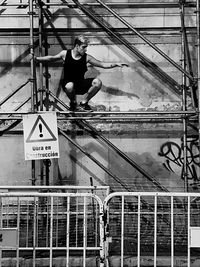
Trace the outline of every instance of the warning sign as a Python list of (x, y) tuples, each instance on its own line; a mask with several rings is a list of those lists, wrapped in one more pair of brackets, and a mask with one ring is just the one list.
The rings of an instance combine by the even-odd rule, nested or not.
[(34, 114), (24, 115), (23, 118), (24, 138), (24, 142), (25, 160), (34, 160), (52, 158), (59, 158), (59, 152), (58, 137), (56, 112), (47, 112), (49, 113), (38, 114)]

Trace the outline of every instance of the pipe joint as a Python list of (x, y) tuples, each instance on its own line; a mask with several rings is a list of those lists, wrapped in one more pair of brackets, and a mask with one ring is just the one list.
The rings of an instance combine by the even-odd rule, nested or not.
[(27, 12), (28, 15), (36, 15), (36, 12), (32, 11)]

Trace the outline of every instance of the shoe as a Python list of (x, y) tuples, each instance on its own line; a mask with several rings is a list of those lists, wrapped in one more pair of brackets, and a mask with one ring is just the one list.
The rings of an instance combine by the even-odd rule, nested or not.
[(87, 111), (93, 111), (93, 110), (88, 103), (84, 103), (80, 102), (79, 107), (84, 110)]
[(75, 111), (77, 107), (77, 102), (70, 102), (69, 111)]

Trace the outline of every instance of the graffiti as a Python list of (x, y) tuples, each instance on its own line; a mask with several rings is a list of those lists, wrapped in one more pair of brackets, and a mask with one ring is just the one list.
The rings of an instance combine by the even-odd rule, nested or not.
[[(166, 160), (164, 164), (163, 162), (163, 166), (169, 171), (174, 172), (173, 168), (174, 164), (182, 169), (181, 170), (181, 178), (184, 179), (184, 144), (182, 139), (181, 138), (181, 143), (180, 145), (174, 142), (167, 142), (162, 145), (158, 154), (160, 156), (165, 158)], [(186, 164), (187, 170), (187, 177), (189, 181), (190, 179), (190, 185), (196, 186), (200, 181), (200, 178), (198, 178), (197, 173), (197, 169), (200, 165), (199, 156), (199, 151), (198, 138), (195, 136), (190, 136), (187, 140), (186, 152), (187, 156)]]

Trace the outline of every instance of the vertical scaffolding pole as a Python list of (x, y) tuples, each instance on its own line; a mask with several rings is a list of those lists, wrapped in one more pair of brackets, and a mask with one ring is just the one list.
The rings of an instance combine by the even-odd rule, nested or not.
[[(183, 119), (183, 141), (182, 139), (183, 145), (183, 169), (182, 173), (184, 182), (184, 191), (187, 192), (188, 190), (188, 175), (187, 156), (187, 122), (185, 116)], [(182, 32), (181, 30), (182, 36), (182, 67), (186, 72), (186, 48), (185, 41), (186, 43), (184, 32), (184, 26), (182, 23)], [(183, 72), (182, 77), (183, 92), (182, 99), (182, 110), (185, 111), (187, 110), (187, 103), (186, 84), (186, 76)], [(185, 10), (184, 5), (184, 1), (183, 0), (180, 7), (181, 17), (182, 15), (184, 19)]]
[[(38, 2), (37, 0), (38, 8), (38, 19), (39, 35), (39, 55), (40, 57), (44, 54), (42, 53), (43, 37), (42, 33), (43, 31), (43, 23), (42, 8), (42, 4), (40, 0)], [(40, 104), (40, 111), (44, 110), (43, 109), (43, 67), (41, 62), (39, 65), (39, 88)]]
[(30, 45), (31, 63), (31, 111), (34, 112), (35, 110), (35, 94), (36, 88), (35, 82), (35, 77), (34, 64), (35, 66), (34, 59), (34, 48), (33, 31), (33, 23), (34, 25), (33, 18), (33, 0), (29, 0), (29, 13), (30, 29)]
[[(33, 7), (33, 0), (29, 0), (29, 12), (30, 30), (30, 46), (31, 64), (31, 111), (34, 112), (36, 111), (37, 105), (37, 97), (36, 80), (35, 66), (34, 57), (34, 40), (33, 33), (34, 23), (33, 14), (34, 16)], [(32, 164), (31, 170), (32, 174), (32, 185), (35, 185), (36, 176), (35, 173), (35, 162), (33, 159)]]
[[(198, 82), (198, 121), (199, 137), (199, 143), (198, 141), (199, 147), (199, 156), (200, 154), (200, 24), (199, 26), (200, 20), (200, 7), (199, 0), (197, 0), (196, 3), (196, 8), (197, 8), (196, 12), (197, 16), (196, 15), (197, 32), (197, 61), (198, 67), (197, 65), (198, 74), (198, 78), (197, 76)], [(200, 177), (199, 173), (199, 169), (198, 171), (198, 177), (199, 175)]]
[[(40, 57), (44, 54), (42, 52), (43, 40), (43, 34), (42, 36), (43, 28), (43, 23), (42, 8), (42, 4), (40, 0), (38, 2), (37, 0), (38, 8), (39, 8), (38, 13), (38, 18), (39, 36), (39, 55)], [(40, 63), (39, 68), (39, 88), (40, 106), (40, 111), (43, 111), (43, 68), (42, 63)], [(40, 160), (40, 185), (44, 185), (44, 161), (42, 160)]]
[[(49, 79), (50, 77), (47, 64), (45, 64), (45, 68), (43, 68), (43, 64), (41, 62), (40, 64), (39, 74), (40, 78), (39, 80), (40, 82), (40, 110), (42, 111), (44, 107), (44, 99), (43, 101), (44, 93), (44, 86), (46, 91), (45, 96), (45, 101), (46, 111), (50, 110), (49, 109)], [(48, 55), (48, 51), (49, 45), (47, 39), (46, 33), (44, 31), (44, 25), (43, 12), (44, 12), (43, 8), (44, 4), (41, 0), (37, 0), (38, 7), (39, 9), (38, 13), (39, 37), (39, 56), (43, 56), (43, 46), (45, 55)], [(48, 159), (45, 160), (40, 160), (40, 184), (43, 185), (49, 185), (49, 168), (52, 162)], [(45, 77), (45, 86), (43, 82), (43, 81), (43, 77)], [(45, 174), (44, 171), (44, 165), (45, 167)], [(47, 181), (44, 181), (44, 177), (45, 175), (45, 180)]]
[[(46, 105), (46, 111), (49, 111), (49, 80), (51, 76), (50, 77), (49, 69), (47, 64), (45, 64), (45, 74), (44, 72), (45, 80), (45, 85), (46, 93), (45, 97)], [(44, 160), (45, 167), (46, 185), (50, 185), (50, 174), (49, 176), (50, 171), (51, 161), (50, 159), (45, 159), (47, 160)], [(47, 36), (47, 32), (45, 32), (44, 37), (44, 44), (45, 56), (48, 55), (49, 45)]]

